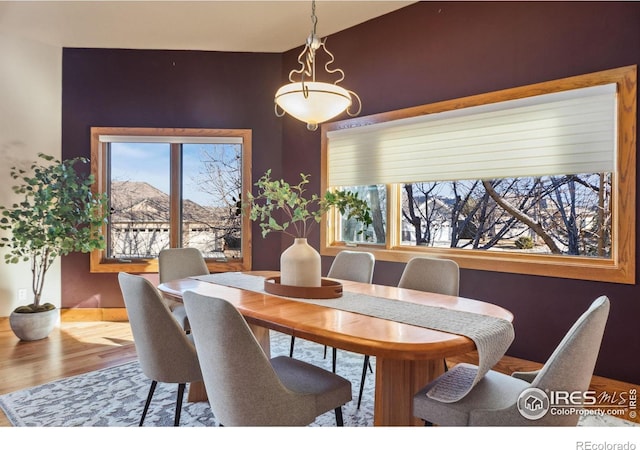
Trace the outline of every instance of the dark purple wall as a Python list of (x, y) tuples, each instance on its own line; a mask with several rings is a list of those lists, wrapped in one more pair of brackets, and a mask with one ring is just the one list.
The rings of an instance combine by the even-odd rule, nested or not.
[[(282, 121), (273, 114), (273, 95), (281, 83), (281, 54), (203, 52), (199, 51), (153, 51), (98, 49), (68, 49), (63, 50), (63, 72), (62, 125), (63, 157), (90, 156), (90, 126), (117, 127), (247, 128), (252, 130), (252, 170), (254, 179), (271, 167), (276, 175), (281, 173)], [(62, 306), (109, 307), (123, 305), (116, 274), (92, 274), (88, 273), (89, 257), (85, 254), (75, 254), (62, 258)], [(276, 238), (254, 242), (253, 268), (258, 269), (273, 268), (271, 255), (280, 253), (280, 241)], [(259, 228), (254, 226), (254, 236), (259, 236)]]
[[(346, 74), (343, 85), (361, 95), (364, 115), (640, 63), (640, 2), (421, 2), (329, 37), (327, 45)], [(253, 129), (253, 179), (270, 167), (276, 176), (296, 180), (300, 172), (311, 173), (312, 190), (320, 190), (320, 134), (307, 131), (304, 125), (288, 117), (278, 119), (273, 116), (273, 94), (296, 63), (299, 48), (281, 55), (198, 52), (65, 49), (63, 56), (63, 157), (89, 154), (89, 126), (222, 127)], [(468, 270), (461, 271), (461, 295), (500, 304), (515, 313), (516, 338), (508, 354), (543, 363), (576, 318), (602, 293), (610, 296), (612, 308), (596, 371), (600, 375), (640, 384), (640, 331), (640, 288), (634, 286)], [(76, 255), (63, 258), (63, 305), (122, 306), (115, 275), (88, 274), (88, 256)], [(263, 240), (254, 226), (254, 269), (277, 268), (280, 250), (291, 242), (286, 237)], [(374, 282), (393, 285), (399, 280), (403, 264), (377, 262)], [(309, 241), (316, 246), (319, 240), (317, 229)], [(331, 258), (323, 258), (325, 274)]]
[[(640, 63), (640, 2), (421, 2), (329, 37), (327, 47), (335, 54), (335, 65), (345, 71), (346, 77), (342, 85), (357, 92), (363, 103), (362, 115), (371, 114)], [(607, 294), (613, 303), (596, 371), (600, 375), (640, 384), (640, 288), (636, 285), (623, 285), (472, 270), (461, 270), (461, 295), (496, 303), (514, 312), (516, 338), (508, 354), (543, 363), (575, 320), (598, 295)], [(283, 142), (284, 174), (293, 178), (301, 171), (312, 173), (314, 181), (319, 179), (319, 134), (308, 133), (302, 124), (285, 120)], [(404, 265), (378, 261), (373, 281), (381, 284), (396, 285)], [(295, 66), (297, 50), (285, 53), (284, 65), (288, 68)], [(322, 261), (326, 272), (331, 261), (326, 256)]]

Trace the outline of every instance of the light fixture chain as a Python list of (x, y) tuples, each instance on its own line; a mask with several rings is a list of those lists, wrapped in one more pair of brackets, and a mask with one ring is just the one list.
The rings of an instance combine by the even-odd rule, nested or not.
[(312, 13), (311, 17), (312, 23), (312, 38), (315, 38), (317, 35), (317, 28), (316, 30), (318, 20), (315, 11), (316, 7), (315, 2), (315, 0), (312, 0)]

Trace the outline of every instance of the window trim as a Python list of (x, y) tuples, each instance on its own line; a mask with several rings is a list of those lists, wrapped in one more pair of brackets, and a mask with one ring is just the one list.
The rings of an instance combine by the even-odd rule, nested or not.
[[(617, 144), (616, 169), (613, 176), (614, 186), (612, 190), (613, 233), (611, 259), (600, 259), (576, 256), (538, 255), (445, 248), (423, 248), (400, 246), (398, 229), (400, 205), (400, 190), (398, 185), (387, 185), (388, 193), (386, 242), (385, 246), (360, 244), (356, 247), (373, 253), (378, 260), (397, 262), (406, 262), (415, 256), (434, 256), (454, 259), (461, 268), (490, 271), (631, 284), (635, 284), (636, 230), (636, 174), (637, 66), (633, 65), (599, 72), (434, 103), (335, 122), (322, 125), (321, 148), (321, 193), (328, 189), (327, 132), (340, 129), (365, 126), (387, 121), (562, 91), (611, 83), (617, 83)], [(337, 212), (331, 210), (324, 218), (326, 226), (321, 227), (320, 248), (321, 255), (332, 256), (345, 249), (355, 250), (353, 245), (333, 240), (338, 224)]]
[[(101, 192), (106, 192), (108, 180), (106, 170), (108, 166), (106, 153), (100, 139), (100, 135), (117, 136), (172, 136), (202, 138), (213, 137), (241, 137), (243, 141), (242, 183), (245, 188), (251, 186), (251, 171), (252, 133), (250, 129), (196, 129), (174, 128), (139, 128), (117, 127), (91, 127), (91, 172), (95, 177), (96, 182), (93, 187), (94, 193)], [(123, 271), (134, 273), (158, 273), (158, 258), (146, 259), (136, 259), (129, 263), (106, 259), (104, 250), (97, 250), (90, 253), (90, 273), (115, 273)], [(207, 259), (207, 266), (211, 272), (244, 271), (251, 270), (252, 264), (252, 252), (251, 225), (248, 215), (242, 214), (241, 252), (243, 257), (238, 260), (230, 262), (223, 262)], [(171, 177), (171, 189), (179, 188), (175, 183), (175, 177)], [(104, 225), (102, 231), (106, 235), (108, 226)], [(172, 204), (172, 214), (177, 207)]]

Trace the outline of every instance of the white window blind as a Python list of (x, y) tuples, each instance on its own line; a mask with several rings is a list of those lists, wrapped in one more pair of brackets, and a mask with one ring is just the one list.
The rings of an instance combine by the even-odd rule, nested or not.
[(347, 186), (428, 181), (444, 181), (566, 174), (610, 172), (615, 169), (616, 124), (616, 83), (554, 93), (402, 119), (364, 126), (327, 132), (328, 170), (328, 186)]

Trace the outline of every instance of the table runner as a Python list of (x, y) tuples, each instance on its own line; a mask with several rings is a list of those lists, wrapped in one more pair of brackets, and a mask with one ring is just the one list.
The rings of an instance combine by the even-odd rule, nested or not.
[[(349, 292), (343, 292), (342, 297), (334, 299), (305, 299), (286, 297), (291, 300), (304, 302), (422, 327), (464, 336), (474, 340), (479, 356), (479, 367), (460, 363), (439, 377), (438, 381), (426, 395), (441, 402), (451, 403), (463, 398), (504, 355), (514, 338), (514, 331), (511, 322), (498, 318), (464, 311), (460, 311)], [(229, 272), (209, 275), (190, 277), (197, 280), (266, 294), (264, 288), (264, 277), (235, 272)]]

